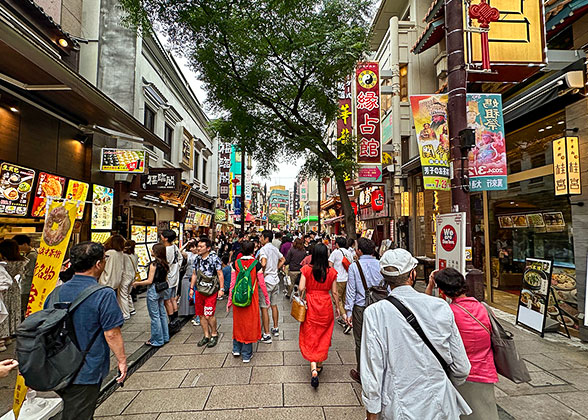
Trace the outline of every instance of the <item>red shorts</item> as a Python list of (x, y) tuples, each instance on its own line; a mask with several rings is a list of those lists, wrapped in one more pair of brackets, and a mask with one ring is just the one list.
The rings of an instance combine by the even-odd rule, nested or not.
[(194, 295), (195, 303), (195, 315), (202, 316), (214, 316), (216, 307), (218, 293), (214, 293), (213, 295), (209, 296), (204, 296), (196, 291)]

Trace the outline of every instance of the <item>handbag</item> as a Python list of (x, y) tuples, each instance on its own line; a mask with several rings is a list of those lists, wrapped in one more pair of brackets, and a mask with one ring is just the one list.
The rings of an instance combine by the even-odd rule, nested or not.
[(376, 286), (368, 288), (366, 279), (360, 263), (361, 262), (357, 261), (357, 265), (362, 283), (365, 291), (365, 307), (366, 307), (376, 302), (387, 298), (388, 294), (387, 288), (383, 286)]
[(485, 325), (466, 309), (459, 304), (455, 304), (483, 327), (490, 335), (495, 365), (498, 373), (516, 383), (529, 382), (531, 378), (527, 368), (517, 351), (512, 333), (504, 329), (500, 324), (487, 304), (482, 303), (488, 313), (492, 329), (490, 332)]
[(393, 296), (388, 296), (386, 299), (396, 307), (406, 319), (409, 324), (410, 324), (437, 359), (441, 365), (446, 374), (449, 375), (448, 371), (449, 367), (448, 365), (432, 344), (418, 323), (417, 319), (411, 311), (403, 304), (398, 299)]
[(199, 270), (197, 274), (196, 288), (197, 292), (206, 297), (211, 296), (218, 292), (220, 288), (220, 285), (217, 276), (207, 276)]
[(155, 289), (157, 293), (160, 293), (168, 289), (169, 287), (169, 285), (167, 281), (163, 281), (155, 283)]
[[(306, 317), (307, 307), (306, 301), (304, 300), (303, 296), (293, 295), (292, 302), (291, 312), (291, 316), (299, 322), (304, 322)], [(301, 292), (304, 296), (305, 291)]]

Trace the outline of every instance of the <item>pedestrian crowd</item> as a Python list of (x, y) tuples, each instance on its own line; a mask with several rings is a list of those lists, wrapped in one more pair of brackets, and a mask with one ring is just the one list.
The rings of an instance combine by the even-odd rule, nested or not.
[[(232, 235), (220, 234), (213, 241), (207, 236), (189, 238), (180, 250), (174, 230), (162, 230), (159, 243), (151, 248), (152, 261), (143, 280), (139, 274), (135, 243), (119, 235), (113, 235), (105, 243), (83, 242), (72, 246), (58, 287), (46, 298), (45, 309), (50, 310), (60, 303), (76, 302), (72, 326), (80, 349), (87, 349), (87, 354), (73, 380), (56, 390), (64, 402), (63, 419), (92, 419), (101, 385), (109, 371), (110, 351), (116, 356), (119, 373), (116, 379), (122, 385), (127, 373), (127, 362), (121, 330), (123, 323), (137, 313), (134, 304), (137, 293), (145, 290), (151, 330), (146, 346), (161, 347), (168, 343), (179, 319), (188, 317), (193, 324), (202, 328), (202, 337), (197, 343), (197, 347), (214, 347), (220, 342), (215, 313), (218, 304), (225, 304), (233, 316), (232, 355), (248, 364), (254, 356), (254, 343), (270, 344), (280, 336), (279, 303), (285, 299), (305, 307), (299, 332), (299, 347), (302, 355), (309, 363), (309, 382), (316, 390), (328, 355), (334, 328), (338, 326), (344, 334), (353, 334), (356, 364), (348, 375), (362, 386), (362, 396), (368, 419), (498, 419), (493, 386), (498, 380), (490, 338), (492, 327), (488, 310), (474, 298), (466, 296), (466, 283), (461, 273), (451, 268), (433, 272), (424, 293), (415, 290), (417, 260), (405, 249), (390, 249), (379, 255), (371, 238), (322, 237), (315, 233), (252, 231)], [(0, 322), (0, 351), (15, 332), (28, 302), (23, 296), (30, 290), (36, 254), (26, 234), (0, 242), (0, 321), (5, 313), (6, 322)], [(0, 363), (0, 377), (19, 365), (16, 361), (8, 360)], [(446, 299), (434, 296), (438, 288)]]

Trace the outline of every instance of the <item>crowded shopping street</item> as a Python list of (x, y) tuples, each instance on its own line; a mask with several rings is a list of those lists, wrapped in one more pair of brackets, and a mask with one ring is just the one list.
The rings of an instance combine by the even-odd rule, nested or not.
[(583, 400), (588, 385), (588, 0), (237, 0), (0, 0), (0, 420), (356, 419), (361, 420), (588, 420), (588, 409)]

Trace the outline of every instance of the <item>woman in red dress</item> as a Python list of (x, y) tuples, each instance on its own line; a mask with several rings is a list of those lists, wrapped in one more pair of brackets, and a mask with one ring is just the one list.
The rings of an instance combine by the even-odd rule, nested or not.
[[(261, 337), (261, 330), (259, 306), (259, 294), (258, 290), (261, 289), (264, 295), (262, 297), (269, 306), (269, 299), (263, 275), (257, 266), (251, 270), (251, 279), (253, 288), (253, 292), (251, 304), (245, 307), (233, 306), (233, 356), (237, 357), (241, 356), (244, 363), (249, 363), (253, 355), (253, 348), (252, 344), (257, 342)], [(232, 272), (227, 311), (230, 311), (232, 304), (232, 295), (240, 265), (245, 269), (249, 268), (254, 263), (259, 264), (253, 257), (254, 243), (245, 240), (242, 244), (242, 256), (235, 264), (236, 270)], [(260, 287), (255, 286), (256, 282)]]
[(311, 385), (315, 388), (319, 386), (318, 375), (323, 369), (322, 364), (328, 356), (334, 324), (333, 306), (331, 296), (335, 301), (335, 309), (339, 305), (336, 285), (337, 271), (333, 268), (329, 267), (327, 247), (320, 242), (313, 248), (311, 264), (306, 266), (302, 267), (299, 289), (300, 294), (306, 291), (307, 310), (305, 321), (301, 323), (299, 337), (299, 346), (303, 357), (310, 362), (311, 372)]

